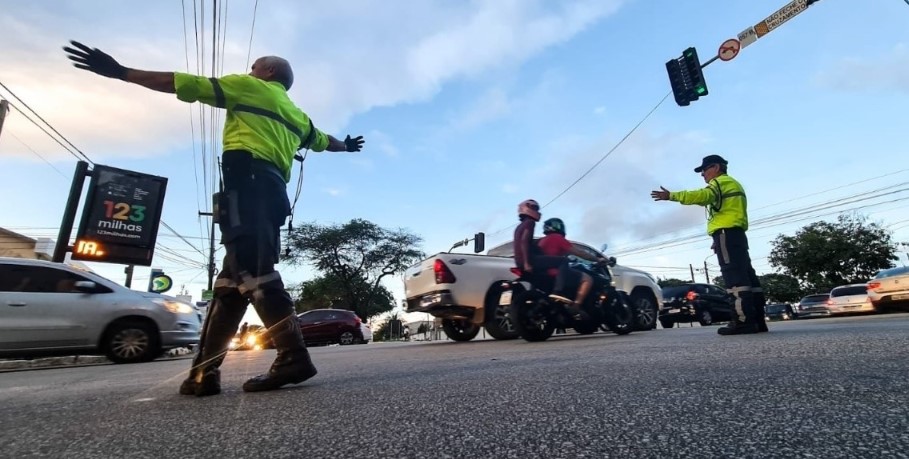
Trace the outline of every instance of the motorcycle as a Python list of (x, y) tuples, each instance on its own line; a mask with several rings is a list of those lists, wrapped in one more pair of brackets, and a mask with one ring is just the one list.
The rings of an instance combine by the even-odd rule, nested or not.
[[(541, 274), (526, 276), (518, 267), (511, 270), (518, 278), (502, 286), (513, 291), (512, 300), (509, 312), (512, 323), (519, 334), (527, 341), (533, 342), (547, 340), (557, 329), (572, 328), (580, 334), (591, 334), (600, 329), (622, 335), (631, 333), (634, 327), (635, 311), (628, 294), (615, 288), (610, 267), (616, 265), (613, 258), (606, 263), (584, 263), (574, 260), (569, 264), (571, 268), (587, 273), (593, 280), (593, 285), (581, 309), (587, 317), (578, 318), (564, 303), (549, 298), (554, 283), (551, 277)], [(529, 289), (525, 288), (524, 283), (531, 285)]]

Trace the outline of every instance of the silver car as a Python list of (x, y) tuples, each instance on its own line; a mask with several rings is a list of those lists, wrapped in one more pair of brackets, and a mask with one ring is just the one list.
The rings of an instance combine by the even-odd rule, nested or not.
[(868, 289), (866, 284), (854, 284), (850, 285), (838, 286), (831, 290), (828, 305), (831, 314), (842, 314), (864, 312), (874, 312), (875, 308), (869, 298)]
[(875, 306), (883, 308), (894, 305), (903, 304), (909, 304), (909, 267), (897, 267), (880, 271), (876, 276), (867, 283), (869, 298)]
[(160, 294), (134, 291), (93, 273), (62, 264), (43, 261), (0, 257), (0, 357), (16, 357), (68, 353), (102, 353), (115, 363), (133, 363), (153, 360), (167, 349), (192, 345), (199, 343), (201, 315), (194, 306)]

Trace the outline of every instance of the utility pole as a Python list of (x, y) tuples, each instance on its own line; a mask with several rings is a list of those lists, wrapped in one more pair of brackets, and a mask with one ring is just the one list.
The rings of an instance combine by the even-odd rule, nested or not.
[(9, 110), (9, 106), (8, 101), (4, 99), (0, 99), (0, 133), (2, 133), (2, 129), (4, 124), (6, 114)]
[(124, 270), (125, 275), (126, 273), (125, 287), (129, 289), (131, 286), (133, 275), (134, 269), (134, 265), (127, 265), (125, 269)]
[(704, 270), (706, 281), (708, 284), (711, 283), (709, 273), (707, 263), (705, 259), (704, 264)]
[[(215, 235), (215, 223), (213, 217), (210, 228), (210, 235), (209, 258), (207, 266), (208, 272), (207, 290), (213, 290), (213, 283), (215, 268), (215, 257), (214, 259), (215, 247), (214, 239)], [(212, 216), (212, 212), (197, 212), (201, 216)]]
[(696, 282), (695, 280), (695, 276), (694, 269), (692, 264), (689, 264), (691, 279), (692, 283)]

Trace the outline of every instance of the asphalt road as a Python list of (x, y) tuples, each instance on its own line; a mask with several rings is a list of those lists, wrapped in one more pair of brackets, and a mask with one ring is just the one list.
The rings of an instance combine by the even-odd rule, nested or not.
[(256, 457), (354, 458), (809, 457), (909, 457), (909, 314), (886, 315), (773, 323), (770, 334), (718, 337), (716, 327), (663, 329), (620, 336), (606, 334), (560, 337), (541, 343), (491, 341), (372, 344), (361, 346), (314, 348), (311, 353), (321, 373), (308, 382), (275, 392), (246, 394), (240, 388), (243, 381), (268, 367), (274, 351), (231, 353), (224, 366), (224, 394), (206, 398), (179, 396), (176, 391), (189, 364), (188, 360), (0, 373), (0, 456), (9, 457), (251, 458)]

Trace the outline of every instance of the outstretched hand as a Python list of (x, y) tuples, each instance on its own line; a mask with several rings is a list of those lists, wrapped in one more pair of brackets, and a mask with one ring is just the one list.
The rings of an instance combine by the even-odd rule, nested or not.
[(347, 135), (344, 141), (345, 147), (347, 152), (356, 152), (361, 151), (362, 147), (365, 142), (362, 136), (358, 136), (353, 138), (349, 135)]
[(659, 190), (655, 190), (651, 192), (651, 197), (656, 201), (662, 201), (670, 199), (670, 191), (661, 186)]
[(112, 57), (96, 48), (90, 48), (76, 41), (69, 41), (76, 48), (63, 47), (64, 51), (68, 53), (68, 57), (76, 68), (90, 71), (109, 78), (125, 79), (127, 71), (126, 67), (122, 66)]

